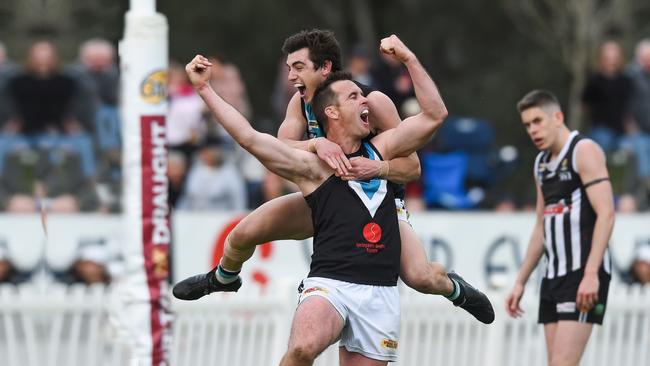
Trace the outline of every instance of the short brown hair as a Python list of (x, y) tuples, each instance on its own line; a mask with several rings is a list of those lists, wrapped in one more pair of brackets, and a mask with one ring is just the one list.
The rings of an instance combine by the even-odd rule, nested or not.
[(341, 49), (339, 44), (334, 35), (334, 33), (328, 30), (313, 29), (311, 30), (304, 30), (287, 38), (282, 46), (282, 50), (285, 54), (289, 54), (304, 48), (309, 49), (309, 57), (317, 69), (323, 66), (328, 59), (332, 64), (332, 72), (334, 72), (342, 70), (341, 53)]
[(331, 85), (335, 82), (345, 80), (352, 80), (350, 73), (339, 71), (329, 74), (326, 80), (318, 86), (312, 99), (312, 109), (318, 122), (325, 132), (327, 128), (327, 115), (325, 114), (325, 110), (328, 106), (337, 104), (336, 93), (332, 90)]
[(544, 108), (542, 107), (554, 106), (560, 109), (560, 104), (557, 98), (551, 92), (544, 90), (533, 90), (525, 95), (517, 104), (517, 109), (519, 113), (521, 113), (526, 110), (535, 107)]

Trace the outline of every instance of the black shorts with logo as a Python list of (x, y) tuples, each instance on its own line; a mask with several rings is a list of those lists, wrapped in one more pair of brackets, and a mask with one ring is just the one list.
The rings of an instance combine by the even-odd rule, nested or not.
[(609, 285), (611, 276), (601, 269), (599, 272), (599, 287), (597, 304), (587, 313), (581, 313), (576, 307), (575, 303), (579, 286), (584, 274), (583, 270), (574, 271), (564, 276), (552, 279), (543, 278), (540, 294), (540, 304), (538, 318), (538, 322), (543, 324), (556, 322), (560, 320), (572, 320), (589, 323), (602, 324), (606, 308)]

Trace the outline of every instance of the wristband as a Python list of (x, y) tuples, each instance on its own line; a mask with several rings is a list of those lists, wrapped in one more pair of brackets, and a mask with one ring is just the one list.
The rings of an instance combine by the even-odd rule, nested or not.
[(381, 161), (380, 164), (379, 175), (377, 176), (382, 177), (386, 177), (389, 173), (390, 169), (390, 165), (388, 161)]

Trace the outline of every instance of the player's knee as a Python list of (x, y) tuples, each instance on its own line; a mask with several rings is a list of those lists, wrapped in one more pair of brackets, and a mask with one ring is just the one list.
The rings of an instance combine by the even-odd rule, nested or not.
[(307, 343), (302, 342), (290, 346), (287, 352), (287, 356), (294, 362), (299, 365), (306, 364), (311, 365), (318, 355), (318, 351), (314, 345)]
[(242, 251), (249, 249), (251, 243), (253, 238), (252, 233), (250, 229), (247, 224), (242, 221), (233, 228), (233, 229), (228, 235), (228, 243), (233, 249)]

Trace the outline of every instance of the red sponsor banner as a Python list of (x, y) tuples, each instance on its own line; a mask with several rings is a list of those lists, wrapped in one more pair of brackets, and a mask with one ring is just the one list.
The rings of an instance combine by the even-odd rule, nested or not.
[(169, 342), (171, 322), (169, 315), (169, 302), (163, 290), (167, 285), (169, 274), (169, 245), (171, 240), (170, 219), (168, 203), (167, 157), (165, 116), (141, 116), (141, 156), (142, 178), (142, 211), (143, 235), (142, 239), (144, 260), (151, 307), (152, 359), (152, 365), (165, 365), (169, 359)]

